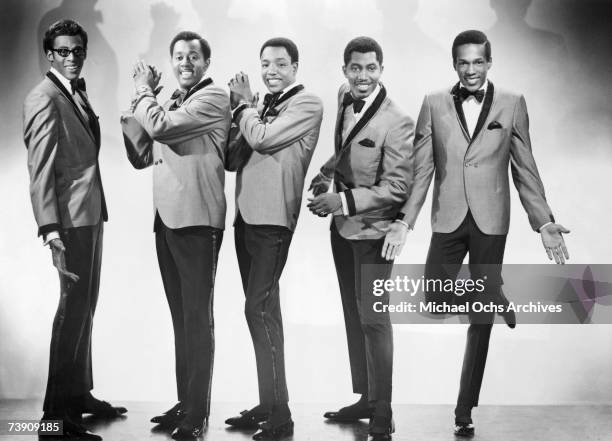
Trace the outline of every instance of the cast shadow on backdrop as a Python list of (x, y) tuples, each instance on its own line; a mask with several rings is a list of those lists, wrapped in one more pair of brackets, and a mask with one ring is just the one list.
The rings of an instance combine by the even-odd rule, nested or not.
[[(381, 42), (385, 52), (384, 56), (385, 76), (383, 81), (399, 105), (411, 116), (416, 119), (424, 96), (430, 92), (453, 84), (457, 80), (452, 74), (451, 66), (450, 47), (445, 50), (433, 39), (423, 32), (416, 20), (416, 15), (419, 8), (420, 0), (408, 0), (401, 2), (390, 0), (376, 0), (383, 18), (383, 30)], [(441, 74), (441, 79), (435, 76)]]

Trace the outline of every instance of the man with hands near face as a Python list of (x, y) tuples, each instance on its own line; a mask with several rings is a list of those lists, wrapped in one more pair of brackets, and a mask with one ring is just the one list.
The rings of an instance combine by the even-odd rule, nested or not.
[(280, 304), (279, 280), (286, 261), (293, 233), (298, 219), (305, 176), (318, 139), (323, 110), (322, 101), (296, 82), (299, 58), (297, 46), (287, 38), (274, 38), (265, 42), (260, 50), (261, 74), (268, 91), (262, 104), (257, 104), (257, 96), (252, 93), (248, 76), (242, 72), (229, 81), (233, 118), (226, 168), (236, 171), (236, 214), (234, 226), (236, 251), (246, 299), (245, 314), (255, 350), (259, 391), (259, 404), (250, 410), (242, 412), (240, 416), (229, 418), (226, 423), (235, 427), (259, 429), (253, 439), (277, 439), (293, 434), (293, 423), (288, 405), (288, 395), (285, 376), (283, 331)]
[[(487, 279), (486, 293), (494, 303), (508, 304), (502, 290), (501, 268), (510, 218), (510, 200), (508, 170), (510, 166), (515, 186), (532, 228), (539, 233), (549, 258), (563, 264), (569, 256), (561, 234), (570, 232), (555, 222), (546, 200), (543, 187), (531, 149), (527, 109), (524, 96), (500, 89), (486, 78), (492, 64), (491, 45), (484, 33), (472, 30), (460, 33), (452, 44), (452, 62), (459, 79), (456, 86), (425, 96), (418, 120), (415, 138), (415, 172), (413, 189), (401, 211), (403, 222), (393, 224), (385, 239), (385, 245), (391, 249), (390, 259), (399, 254), (406, 238), (407, 231), (413, 227), (426, 196), (431, 179), (435, 175), (431, 220), (433, 232), (425, 267), (425, 279), (455, 280), (465, 257), (469, 252), (470, 277)], [(482, 318), (471, 313), (455, 414), (455, 435), (472, 436), (474, 432), (471, 410), (477, 406), (483, 377), (494, 315)], [(515, 326), (516, 320), (513, 314), (501, 314), (511, 328)], [(432, 291), (430, 299), (440, 298), (441, 294)]]
[[(353, 391), (361, 396), (358, 402), (334, 412), (327, 412), (324, 416), (332, 421), (353, 422), (366, 418), (370, 418), (369, 439), (376, 441), (389, 440), (394, 429), (391, 408), (393, 351), (392, 329), (388, 312), (373, 314), (367, 288), (362, 285), (362, 275), (366, 280), (385, 279), (390, 276), (393, 262), (385, 260), (381, 255), (385, 233), (393, 222), (411, 190), (412, 180), (412, 143), (414, 132), (414, 121), (402, 112), (390, 98), (380, 80), (383, 70), (383, 54), (378, 42), (368, 37), (357, 37), (348, 43), (345, 50), (343, 71), (348, 83), (341, 86), (338, 95), (338, 108), (335, 136), (335, 153), (323, 166), (310, 185), (314, 195), (308, 206), (313, 213), (322, 216), (333, 215), (331, 226), (331, 245), (340, 288), (347, 336)], [(333, 179), (335, 192), (327, 192)], [(387, 294), (381, 300), (388, 303)]]
[(192, 32), (182, 32), (175, 36), (170, 45), (171, 62), (179, 87), (165, 105), (158, 104), (156, 96), (161, 75), (141, 60), (134, 67), (133, 76), (136, 92), (130, 111), (122, 116), (121, 121), (128, 158), (137, 170), (153, 165), (154, 228), (158, 260), (174, 330), (178, 403), (165, 413), (150, 420), (166, 428), (176, 428), (173, 438), (192, 438), (202, 434), (210, 412), (210, 398), (214, 351), (213, 295), (217, 261), (225, 224), (224, 169), (225, 153), (230, 121), (230, 108), (228, 94), (205, 75), (211, 61), (211, 50), (205, 39)]
[(52, 24), (44, 35), (43, 46), (50, 68), (45, 77), (26, 97), (23, 109), (24, 139), (28, 152), (28, 167), (30, 175), (30, 196), (39, 234), (51, 248), (53, 264), (59, 273), (61, 291), (52, 331), (47, 388), (43, 407), (44, 413), (43, 419), (63, 420), (63, 437), (99, 440), (99, 436), (89, 432), (80, 424), (82, 414), (87, 413), (106, 418), (119, 416), (128, 410), (94, 398), (91, 393), (93, 386), (91, 344), (93, 320), (98, 298), (102, 255), (103, 225), (108, 218), (98, 159), (101, 141), (98, 120), (89, 102), (84, 81), (80, 76), (87, 54), (88, 35), (79, 24), (71, 20), (64, 19)]

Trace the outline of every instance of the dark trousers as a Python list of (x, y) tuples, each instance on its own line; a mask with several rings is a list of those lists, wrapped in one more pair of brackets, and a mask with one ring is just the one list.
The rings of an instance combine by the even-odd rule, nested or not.
[(65, 247), (65, 258), (67, 270), (79, 276), (79, 280), (75, 283), (60, 274), (60, 296), (58, 308), (54, 319), (51, 339), (48, 381), (43, 408), (46, 413), (61, 415), (71, 406), (73, 398), (89, 392), (93, 387), (91, 353), (91, 339), (93, 319), (98, 298), (101, 265), (103, 234), (103, 222), (96, 225), (66, 229), (61, 232), (61, 238)]
[(245, 305), (245, 314), (255, 351), (258, 379), (260, 404), (268, 408), (289, 402), (286, 382), (284, 356), (284, 341), (279, 291), (279, 280), (286, 262), (293, 233), (288, 228), (272, 225), (254, 225), (246, 224), (239, 213), (235, 223), (235, 246), (246, 300)]
[(174, 328), (177, 393), (183, 409), (194, 422), (208, 417), (210, 412), (210, 400), (214, 353), (214, 325), (213, 312), (214, 284), (219, 250), (222, 242), (223, 230), (206, 226), (197, 226), (173, 230), (167, 227), (161, 222), (156, 222), (156, 245), (159, 265)]
[[(479, 230), (469, 211), (463, 222), (453, 233), (433, 233), (425, 267), (425, 278), (430, 279), (455, 280), (465, 257), (469, 251), (469, 266), (472, 279), (487, 277), (484, 299), (494, 301), (501, 293), (501, 266), (505, 249), (506, 235), (487, 235)], [(470, 325), (468, 330), (458, 397), (455, 412), (457, 421), (471, 423), (471, 409), (477, 406), (487, 357), (490, 336), (492, 328), (493, 314), (488, 317), (470, 313)], [(478, 264), (500, 264), (482, 266)]]
[[(347, 240), (341, 236), (332, 223), (331, 236), (331, 244), (341, 295), (347, 338), (353, 388), (354, 393), (366, 395), (369, 401), (381, 400), (391, 402), (392, 392), (393, 340), (391, 321), (388, 313), (374, 313), (372, 309), (372, 284), (363, 281), (389, 278), (393, 263), (382, 258), (381, 254), (384, 238), (373, 240)], [(388, 303), (388, 297), (382, 297), (383, 303)]]

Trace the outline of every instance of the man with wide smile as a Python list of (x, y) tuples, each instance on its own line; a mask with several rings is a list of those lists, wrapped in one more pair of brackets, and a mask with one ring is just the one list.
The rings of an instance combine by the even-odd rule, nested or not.
[(179, 88), (163, 106), (156, 99), (160, 77), (156, 69), (140, 61), (134, 67), (133, 76), (136, 93), (130, 111), (123, 115), (121, 120), (128, 157), (136, 169), (153, 166), (153, 190), (155, 211), (154, 228), (157, 253), (162, 279), (172, 318), (175, 342), (176, 377), (178, 402), (164, 414), (150, 419), (165, 429), (176, 429), (173, 434), (174, 439), (190, 439), (203, 434), (210, 412), (214, 343), (213, 296), (218, 255), (222, 240), (225, 221), (224, 172), (225, 149), (230, 123), (229, 100), (226, 92), (205, 75), (211, 61), (211, 49), (206, 40), (194, 32), (181, 32), (174, 37), (170, 45), (171, 63)]
[[(353, 392), (361, 396), (356, 403), (324, 414), (325, 418), (337, 422), (356, 422), (362, 419), (370, 419), (369, 433), (371, 441), (389, 441), (394, 430), (391, 405), (392, 386), (393, 344), (392, 329), (388, 312), (372, 313), (372, 303), (362, 295), (368, 280), (385, 279), (390, 276), (393, 262), (384, 258), (383, 244), (385, 232), (394, 221), (411, 188), (414, 123), (390, 98), (380, 80), (383, 70), (383, 53), (379, 43), (368, 37), (356, 37), (345, 47), (343, 72), (348, 82), (339, 88), (335, 138), (335, 153), (323, 166), (311, 184), (314, 196), (308, 206), (313, 213), (322, 216), (333, 215), (331, 226), (331, 244), (340, 289), (347, 336)], [(388, 303), (388, 293), (379, 299), (384, 303)], [(327, 192), (333, 179), (335, 192)]]
[(323, 110), (321, 100), (296, 82), (299, 58), (297, 46), (290, 39), (274, 37), (263, 44), (260, 53), (262, 79), (269, 91), (262, 104), (258, 105), (246, 74), (240, 73), (229, 81), (233, 114), (233, 122), (228, 155), (228, 169), (237, 171), (236, 192), (235, 244), (246, 300), (245, 313), (255, 350), (259, 388), (259, 404), (238, 416), (227, 419), (226, 423), (235, 427), (259, 429), (253, 439), (276, 439), (292, 435), (293, 429), (285, 375), (284, 342), (280, 304), (279, 280), (288, 256), (289, 248), (299, 214), (305, 176), (318, 139)]
[(80, 424), (82, 413), (89, 413), (98, 417), (115, 418), (128, 411), (122, 407), (114, 407), (104, 401), (94, 398), (91, 392), (93, 385), (91, 353), (93, 318), (98, 298), (102, 255), (103, 225), (108, 218), (98, 159), (101, 139), (98, 119), (89, 102), (84, 79), (79, 77), (87, 55), (88, 35), (78, 23), (64, 19), (52, 24), (43, 37), (43, 47), (51, 68), (45, 77), (29, 94), (23, 105), (24, 139), (28, 152), (28, 167), (30, 174), (30, 192), (34, 215), (45, 244), (51, 248), (53, 264), (59, 272), (61, 293), (52, 331), (47, 388), (43, 407), (44, 413), (43, 420), (54, 419), (63, 420), (64, 437), (94, 440), (101, 440), (99, 436), (89, 432)]
[[(531, 147), (527, 107), (523, 96), (494, 86), (486, 76), (492, 65), (491, 44), (485, 34), (475, 29), (458, 34), (452, 45), (452, 61), (459, 80), (454, 86), (425, 96), (418, 119), (415, 138), (415, 172), (413, 189), (401, 211), (402, 222), (394, 223), (385, 238), (385, 248), (390, 259), (399, 254), (424, 202), (431, 179), (435, 175), (431, 219), (433, 231), (425, 267), (425, 278), (429, 280), (455, 280), (468, 252), (471, 278), (486, 280), (484, 294), (492, 302), (506, 306), (508, 302), (503, 293), (501, 271), (510, 218), (510, 194), (508, 172), (510, 166), (514, 183), (533, 230), (539, 233), (548, 258), (562, 264), (569, 257), (562, 234), (570, 232), (556, 223), (547, 202)], [(470, 312), (465, 351), (455, 412), (455, 435), (470, 437), (475, 433), (471, 410), (477, 406), (485, 369), (494, 314), (479, 314)], [(456, 296), (433, 291), (425, 294), (427, 299), (454, 305)], [(514, 312), (501, 314), (510, 328), (516, 326)]]

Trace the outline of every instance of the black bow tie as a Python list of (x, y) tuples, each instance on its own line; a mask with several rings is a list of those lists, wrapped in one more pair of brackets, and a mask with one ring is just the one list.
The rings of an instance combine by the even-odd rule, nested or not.
[(85, 81), (83, 78), (79, 78), (74, 80), (70, 81), (72, 94), (73, 94), (78, 90), (83, 91), (81, 92), (86, 92), (86, 86)]
[(183, 97), (186, 95), (187, 91), (182, 89), (176, 89), (171, 96), (172, 101), (173, 100), (176, 100), (181, 97)]
[(268, 93), (264, 96), (264, 100), (263, 103), (264, 107), (273, 107), (276, 102), (282, 94), (284, 92), (280, 91), (282, 92), (277, 92), (273, 94), (269, 93)]
[(343, 102), (343, 106), (345, 107), (352, 104), (353, 106), (353, 112), (356, 113), (360, 113), (363, 108), (365, 104), (365, 100), (361, 99), (356, 99), (348, 92), (344, 94)]
[(461, 87), (457, 92), (457, 96), (462, 102), (471, 96), (473, 96), (480, 104), (483, 100), (485, 95), (485, 91), (484, 89), (480, 89), (476, 91), (470, 91), (466, 88), (465, 87)]

